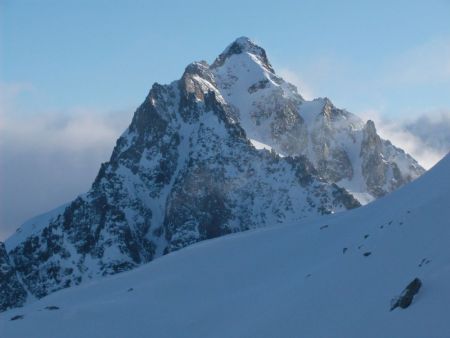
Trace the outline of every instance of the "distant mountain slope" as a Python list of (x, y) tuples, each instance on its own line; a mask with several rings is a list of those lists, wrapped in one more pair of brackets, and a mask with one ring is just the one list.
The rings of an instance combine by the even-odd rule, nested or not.
[[(238, 234), (204, 242), (168, 255), (131, 272), (55, 293), (22, 309), (16, 309), (0, 314), (0, 333), (6, 337), (131, 337), (153, 336), (160, 337), (351, 337), (444, 338), (450, 336), (447, 314), (450, 309), (450, 252), (447, 247), (450, 236), (450, 154), (425, 175), (407, 186), (367, 206), (343, 213), (319, 218), (311, 222), (301, 223)], [(407, 309), (397, 308), (391, 311), (391, 301), (415, 278), (422, 280), (422, 286)]]
[[(143, 104), (137, 109), (129, 127), (117, 141), (110, 160), (102, 165), (90, 191), (65, 206), (25, 223), (5, 244), (0, 256), (7, 272), (4, 276), (0, 274), (0, 311), (24, 304), (28, 299), (41, 298), (59, 289), (74, 286), (91, 279), (128, 270), (166, 254), (202, 240), (269, 225), (297, 222), (302, 219), (354, 208), (365, 202), (389, 192), (419, 176), (424, 171), (414, 159), (378, 136), (372, 121), (365, 123), (349, 112), (335, 108), (327, 98), (306, 102), (293, 86), (276, 75), (264, 50), (246, 38), (238, 38), (209, 66), (205, 61), (190, 63), (180, 79), (168, 85), (154, 84)], [(21, 295), (14, 304), (5, 294), (14, 284)]]

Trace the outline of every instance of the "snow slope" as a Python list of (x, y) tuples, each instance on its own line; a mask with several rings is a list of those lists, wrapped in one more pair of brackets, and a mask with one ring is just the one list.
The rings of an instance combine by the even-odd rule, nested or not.
[[(249, 231), (202, 242), (172, 253), (134, 270), (54, 293), (25, 307), (0, 314), (0, 337), (7, 337), (166, 337), (423, 337), (442, 338), (450, 336), (450, 325), (447, 318), (450, 307), (450, 252), (447, 247), (450, 233), (450, 154), (439, 163), (414, 182), (364, 207), (343, 213), (322, 217), (307, 223)], [(390, 302), (415, 276), (422, 280), (423, 286), (409, 308), (390, 311)], [(23, 319), (9, 320), (18, 315), (23, 315)], [(47, 306), (59, 307), (50, 311)]]
[(9, 237), (5, 244), (6, 250), (9, 251), (13, 249), (31, 235), (41, 232), (46, 226), (58, 216), (63, 213), (65, 209), (70, 203), (66, 203), (50, 211), (34, 217), (30, 219), (23, 224), (17, 229), (15, 234)]

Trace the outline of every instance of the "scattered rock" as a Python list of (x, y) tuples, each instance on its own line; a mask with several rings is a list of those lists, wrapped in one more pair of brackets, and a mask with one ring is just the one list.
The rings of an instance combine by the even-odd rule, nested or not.
[(404, 309), (410, 306), (414, 297), (418, 292), (422, 285), (422, 281), (418, 278), (415, 278), (413, 281), (408, 284), (406, 288), (402, 291), (401, 295), (391, 300), (391, 306), (390, 311), (391, 311), (398, 307)]
[(367, 252), (363, 253), (364, 256), (367, 257), (371, 255), (371, 252)]
[(367, 239), (369, 236), (369, 234), (366, 234), (364, 237), (364, 239)]
[(345, 254), (348, 249), (349, 248), (344, 247), (343, 250), (343, 254)]
[(18, 315), (11, 317), (10, 321), (11, 319), (11, 321), (20, 320), (24, 318), (24, 315)]
[(134, 290), (134, 288), (130, 288), (126, 291), (129, 292), (135, 291)]
[(320, 227), (320, 230), (327, 228), (328, 228), (328, 225), (324, 225)]
[(423, 258), (421, 262), (420, 262), (418, 266), (421, 267), (424, 265), (428, 264), (432, 261), (426, 258)]
[(48, 310), (58, 310), (61, 309), (57, 306), (46, 306), (45, 309)]

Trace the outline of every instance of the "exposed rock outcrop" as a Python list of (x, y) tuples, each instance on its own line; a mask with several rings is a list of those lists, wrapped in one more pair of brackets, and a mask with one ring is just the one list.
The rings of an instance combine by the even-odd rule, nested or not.
[(15, 307), (22, 306), (26, 300), (27, 296), (27, 293), (23, 286), (20, 282), (16, 274), (16, 270), (11, 264), (9, 257), (5, 249), (4, 244), (0, 242), (0, 312)]
[(402, 291), (401, 295), (395, 298), (391, 301), (391, 311), (398, 307), (402, 308), (403, 309), (408, 308), (411, 304), (415, 295), (418, 293), (422, 285), (422, 281), (418, 278), (416, 278), (408, 284), (406, 288)]

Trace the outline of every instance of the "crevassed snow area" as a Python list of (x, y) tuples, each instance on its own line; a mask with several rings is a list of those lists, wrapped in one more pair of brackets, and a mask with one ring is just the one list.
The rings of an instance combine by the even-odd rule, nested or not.
[[(447, 317), (450, 310), (450, 253), (448, 241), (450, 237), (450, 154), (432, 169), (414, 182), (364, 207), (344, 213), (319, 218), (308, 223), (250, 231), (203, 242), (170, 254), (132, 271), (57, 292), (25, 307), (0, 314), (0, 337), (66, 337), (286, 337), (398, 337), (426, 337), (439, 338), (450, 337), (450, 325)], [(423, 286), (409, 308), (390, 311), (390, 303), (416, 276), (422, 280)], [(23, 319), (9, 320), (16, 315), (23, 315)], [(48, 306), (59, 307), (49, 311)]]

